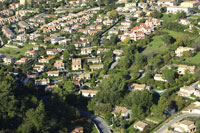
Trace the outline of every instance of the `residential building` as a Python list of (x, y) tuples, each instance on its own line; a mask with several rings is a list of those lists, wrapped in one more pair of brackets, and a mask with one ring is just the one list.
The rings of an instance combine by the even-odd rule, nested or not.
[(123, 50), (119, 50), (117, 49), (113, 51), (113, 54), (118, 55), (122, 55), (123, 54)]
[(187, 14), (189, 14), (190, 10), (191, 9), (187, 7), (175, 6), (169, 6), (168, 5), (167, 10), (168, 15), (169, 13), (174, 14), (178, 13), (176, 12), (181, 12), (182, 11), (186, 13)]
[(29, 51), (25, 52), (25, 56), (30, 57), (36, 57), (37, 56), (37, 52), (34, 50), (27, 50)]
[(174, 127), (174, 131), (181, 132), (181, 133), (185, 132), (188, 133), (192, 133), (196, 132), (196, 127), (193, 121), (187, 120), (183, 120), (183, 121), (176, 123)]
[(93, 58), (89, 57), (88, 59), (87, 57), (87, 62), (90, 63), (101, 63), (101, 58), (97, 57), (98, 58)]
[(8, 38), (11, 39), (15, 38), (16, 36), (7, 26), (3, 26), (2, 29), (3, 34)]
[(44, 65), (35, 65), (33, 68), (33, 70), (36, 70), (38, 72), (43, 72), (45, 70), (46, 66)]
[(195, 74), (194, 73), (196, 69), (196, 67), (194, 66), (182, 65), (178, 65), (178, 70), (177, 70), (179, 75), (180, 73), (181, 75), (185, 74), (186, 70), (187, 71), (191, 74)]
[(195, 8), (193, 7), (198, 7), (199, 5), (199, 1), (185, 1), (181, 3), (180, 6), (184, 7)]
[(55, 61), (54, 66), (56, 69), (60, 69), (64, 70), (65, 68), (65, 63), (64, 65), (63, 60), (56, 60), (56, 63)]
[(56, 49), (48, 49), (46, 52), (47, 55), (54, 55), (58, 54), (58, 50)]
[(60, 74), (60, 72), (58, 71), (48, 71), (47, 74), (49, 77), (58, 77)]
[(179, 97), (180, 96), (189, 98), (193, 95), (197, 97), (200, 97), (200, 90), (194, 88), (190, 86), (185, 86), (181, 87), (178, 93)]
[(10, 56), (7, 56), (3, 58), (3, 60), (4, 64), (8, 65), (14, 63), (15, 61), (15, 59), (14, 58)]
[(167, 82), (169, 82), (163, 78), (161, 74), (155, 74), (154, 76), (154, 80), (158, 81)]
[(120, 116), (126, 118), (131, 117), (131, 110), (128, 109), (124, 107), (119, 106), (115, 106), (112, 112), (112, 114), (120, 114)]
[(70, 132), (72, 133), (84, 133), (84, 128), (82, 127), (77, 127)]
[(92, 71), (100, 69), (103, 69), (104, 67), (104, 65), (102, 64), (93, 64), (95, 65), (90, 65), (91, 72)]
[(22, 65), (30, 61), (30, 59), (23, 57), (15, 62), (17, 63), (15, 64)]
[(147, 123), (140, 121), (136, 121), (138, 122), (135, 122), (133, 126), (134, 126), (134, 128), (140, 131), (144, 131), (149, 125)]
[(91, 98), (95, 97), (98, 92), (97, 90), (80, 90), (79, 93), (80, 93), (85, 97), (91, 97)]
[(50, 57), (45, 57), (47, 58), (42, 58), (37, 61), (40, 63), (49, 63), (51, 59), (52, 60), (54, 58)]
[(177, 57), (178, 55), (179, 57), (183, 56), (183, 53), (188, 51), (193, 52), (194, 52), (194, 48), (187, 47), (180, 46), (176, 49), (175, 53)]
[(157, 2), (158, 6), (175, 6), (176, 4), (176, 0), (158, 0)]
[(72, 61), (72, 70), (81, 70), (82, 68), (81, 58), (73, 58)]
[(148, 86), (144, 84), (138, 84), (134, 83), (130, 85), (129, 86), (129, 91), (140, 90), (140, 91), (145, 90), (150, 90), (151, 88), (151, 86)]
[(38, 86), (45, 86), (49, 84), (50, 84), (50, 79), (36, 79), (35, 81), (35, 85)]
[(180, 19), (179, 23), (185, 25), (189, 25), (190, 23), (189, 19), (185, 18), (181, 19)]
[(87, 55), (92, 53), (92, 48), (81, 48), (81, 54), (83, 55)]

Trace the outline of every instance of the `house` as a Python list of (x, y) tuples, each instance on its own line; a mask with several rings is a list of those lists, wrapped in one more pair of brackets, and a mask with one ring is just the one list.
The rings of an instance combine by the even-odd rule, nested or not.
[(189, 25), (190, 23), (189, 19), (183, 18), (184, 19), (180, 19), (179, 23), (183, 25)]
[(58, 52), (58, 50), (56, 49), (48, 49), (46, 52), (47, 55), (56, 55)]
[(51, 92), (53, 89), (58, 87), (58, 85), (56, 84), (52, 85), (47, 85), (45, 88), (45, 92)]
[(195, 8), (193, 7), (198, 7), (199, 5), (199, 1), (185, 1), (181, 3), (180, 6), (184, 7)]
[(44, 65), (35, 65), (33, 68), (33, 70), (36, 70), (38, 72), (43, 72), (45, 70), (46, 66)]
[(92, 53), (92, 48), (81, 48), (81, 54), (83, 55), (87, 55)]
[(102, 64), (93, 64), (95, 65), (90, 65), (91, 72), (92, 71), (100, 69), (103, 69), (104, 67), (104, 65)]
[(15, 61), (15, 59), (14, 58), (10, 56), (7, 56), (3, 58), (3, 60), (4, 64), (8, 65), (14, 63)]
[(188, 120), (184, 120), (180, 122), (179, 122), (174, 125), (174, 131), (181, 132), (193, 133), (196, 132), (196, 127), (193, 121)]
[(150, 90), (151, 88), (151, 86), (148, 86), (144, 84), (138, 84), (134, 83), (130, 85), (129, 86), (129, 91), (140, 90), (140, 91), (143, 90)]
[(160, 74), (155, 74), (154, 76), (154, 80), (158, 81), (167, 82), (169, 82), (167, 80), (163, 79), (162, 75)]
[(30, 59), (23, 57), (15, 62), (17, 63), (15, 64), (22, 65), (30, 61)]
[(28, 29), (31, 27), (24, 21), (19, 21), (18, 24), (21, 28)]
[(50, 84), (50, 79), (36, 79), (35, 81), (35, 85), (38, 86), (45, 86), (49, 84)]
[(50, 57), (46, 57), (48, 58), (42, 58), (37, 61), (40, 63), (48, 63), (54, 58)]
[(81, 90), (80, 89), (79, 94), (81, 93), (84, 97), (91, 97), (91, 98), (95, 97), (98, 92), (97, 90)]
[(170, 14), (171, 13), (172, 14), (176, 14), (177, 12), (181, 12), (182, 11), (186, 13), (187, 14), (189, 14), (190, 10), (191, 9), (187, 7), (175, 6), (168, 6), (167, 9), (167, 13)]
[(3, 34), (8, 38), (11, 39), (15, 38), (16, 36), (7, 26), (3, 26), (2, 29)]
[(58, 77), (60, 74), (60, 72), (58, 71), (48, 71), (47, 74), (49, 77)]
[(101, 58), (96, 57), (98, 58), (89, 58), (91, 57), (87, 58), (87, 62), (90, 63), (101, 63)]
[(186, 70), (187, 71), (191, 74), (195, 74), (194, 73), (196, 69), (196, 67), (194, 66), (182, 65), (178, 65), (178, 70), (177, 70), (179, 75), (180, 73), (181, 75), (185, 74)]
[(72, 61), (72, 70), (81, 70), (82, 68), (81, 58), (73, 58)]
[(81, 74), (77, 75), (79, 76), (75, 76), (75, 80), (79, 80), (77, 81), (84, 80), (89, 80), (91, 78), (91, 74), (89, 73), (83, 73)]
[(189, 51), (194, 52), (194, 48), (187, 47), (179, 46), (176, 50), (175, 52), (176, 56), (180, 56), (179, 57), (183, 56), (183, 53)]
[(63, 69), (61, 70), (65, 69), (65, 65), (62, 60), (56, 60), (55, 64), (54, 62), (54, 67), (57, 69)]
[(84, 128), (82, 127), (77, 127), (70, 132), (72, 133), (84, 133)]
[(140, 131), (144, 131), (148, 126), (148, 124), (141, 121), (138, 121), (134, 123), (134, 128)]
[(25, 56), (30, 57), (36, 57), (37, 56), (37, 52), (34, 50), (27, 50), (29, 51), (25, 52)]
[(112, 112), (112, 114), (120, 114), (121, 117), (127, 118), (131, 116), (131, 110), (128, 110), (127, 108), (119, 106), (115, 106)]
[(193, 95), (197, 97), (200, 97), (200, 90), (194, 88), (190, 86), (184, 86), (182, 87), (181, 87), (178, 93), (179, 96), (190, 98), (192, 94)]
[(176, 4), (176, 0), (158, 0), (157, 2), (158, 6), (175, 6)]
[(109, 49), (98, 48), (97, 53), (98, 54), (104, 53), (105, 52), (109, 52), (111, 50)]
[(113, 54), (118, 55), (122, 55), (123, 54), (123, 50), (119, 50), (117, 49), (113, 51)]

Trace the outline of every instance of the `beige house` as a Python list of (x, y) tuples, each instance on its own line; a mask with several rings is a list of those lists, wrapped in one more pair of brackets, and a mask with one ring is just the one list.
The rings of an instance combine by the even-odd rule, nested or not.
[(197, 97), (200, 97), (200, 90), (194, 88), (190, 86), (184, 86), (182, 87), (181, 87), (178, 93), (179, 96), (190, 98), (192, 94), (193, 95)]
[(49, 77), (58, 77), (60, 74), (60, 72), (58, 71), (48, 71), (47, 74)]
[(178, 68), (177, 72), (178, 70), (178, 74), (182, 74), (181, 75), (185, 74), (186, 70), (187, 71), (191, 74), (195, 74), (194, 73), (196, 69), (196, 67), (194, 66), (183, 65), (179, 65)]
[(167, 82), (169, 82), (163, 78), (161, 74), (155, 74), (154, 76), (154, 80), (158, 81)]
[(63, 60), (56, 60), (55, 64), (54, 62), (54, 67), (57, 69), (65, 69), (65, 63), (64, 65)]
[(46, 85), (50, 84), (50, 80), (48, 79), (39, 79), (35, 80), (35, 84), (36, 86), (40, 86), (43, 85), (41, 86)]
[(32, 68), (38, 72), (43, 72), (45, 70), (46, 66), (44, 65), (36, 65)]
[(185, 7), (193, 8), (198, 6), (199, 5), (199, 1), (185, 1), (181, 3), (180, 6)]
[(176, 0), (158, 0), (157, 2), (158, 6), (172, 6), (176, 5)]
[(72, 70), (81, 70), (82, 68), (81, 58), (73, 58), (72, 61)]
[(13, 57), (9, 56), (5, 57), (3, 59), (4, 64), (8, 65), (15, 62), (15, 59)]
[(148, 126), (148, 124), (141, 121), (136, 121), (138, 122), (135, 122), (133, 126), (134, 126), (134, 128), (140, 131), (144, 131)]
[(102, 64), (93, 64), (95, 65), (90, 65), (91, 72), (92, 71), (100, 69), (103, 69), (104, 67), (104, 65)]
[(176, 14), (178, 12), (182, 12), (182, 11), (186, 13), (187, 14), (189, 14), (190, 10), (191, 9), (187, 7), (175, 6), (168, 6), (167, 9), (167, 13), (170, 14), (171, 13), (172, 14)]
[(42, 58), (37, 61), (40, 63), (49, 63), (51, 59), (52, 61), (53, 58), (52, 57), (48, 57), (46, 58)]
[(196, 132), (196, 127), (193, 121), (187, 120), (183, 120), (183, 121), (176, 123), (174, 127), (174, 131), (180, 132), (183, 133), (183, 132), (192, 133)]
[(80, 93), (85, 97), (92, 97), (90, 98), (95, 97), (98, 92), (97, 90), (80, 90), (79, 93)]
[(194, 48), (187, 47), (179, 46), (176, 50), (175, 52), (176, 56), (180, 56), (179, 57), (183, 56), (183, 53), (189, 51), (194, 52)]
[(144, 89), (149, 90), (151, 89), (151, 86), (148, 86), (144, 84), (140, 84), (134, 83), (130, 85), (129, 86), (129, 91), (140, 90), (141, 91), (142, 90), (146, 90)]
[(119, 106), (115, 106), (112, 112), (112, 114), (120, 114), (121, 117), (127, 117), (125, 118), (130, 117), (131, 113), (131, 110), (128, 110), (127, 108)]

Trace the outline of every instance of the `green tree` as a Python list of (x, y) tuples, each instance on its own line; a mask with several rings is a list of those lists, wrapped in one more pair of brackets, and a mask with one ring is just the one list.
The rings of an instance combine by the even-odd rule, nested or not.
[(109, 11), (109, 16), (111, 19), (115, 19), (118, 18), (119, 14), (118, 15), (118, 11), (114, 10), (113, 9), (110, 13)]
[(162, 74), (163, 73), (164, 80), (165, 79), (170, 83), (174, 83), (177, 76), (177, 75), (176, 71), (175, 71), (171, 69), (165, 69), (167, 70), (163, 70)]
[(177, 20), (178, 19), (185, 18), (186, 17), (186, 13), (183, 11), (179, 12), (177, 12), (176, 15)]
[(45, 123), (46, 123), (45, 116), (46, 115), (45, 112), (44, 104), (41, 101), (36, 109), (30, 109), (26, 112), (26, 116), (25, 119), (18, 129), (18, 132), (26, 133), (29, 132), (45, 132), (45, 131), (47, 127)]

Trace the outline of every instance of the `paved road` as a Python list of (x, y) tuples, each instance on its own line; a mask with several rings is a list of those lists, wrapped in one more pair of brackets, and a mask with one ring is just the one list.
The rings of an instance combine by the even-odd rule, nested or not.
[(200, 117), (200, 114), (188, 113), (186, 114), (182, 114), (176, 117), (164, 125), (158, 130), (157, 129), (156, 133), (163, 133), (167, 130), (169, 126), (171, 126), (175, 123), (185, 118), (190, 117)]
[(101, 133), (111, 133), (110, 129), (107, 125), (102, 118), (99, 117), (89, 113), (90, 112), (82, 111), (84, 110), (79, 110), (82, 116), (89, 118), (91, 121), (95, 123), (100, 132)]
[(117, 65), (118, 64), (118, 60), (114, 60), (114, 61), (110, 67), (110, 69), (114, 69)]

